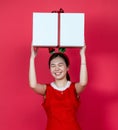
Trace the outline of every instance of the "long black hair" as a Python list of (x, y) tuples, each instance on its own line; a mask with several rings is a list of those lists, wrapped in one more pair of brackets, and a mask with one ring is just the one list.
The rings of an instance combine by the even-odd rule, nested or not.
[[(57, 57), (58, 57), (62, 58), (65, 62), (67, 67), (69, 67), (70, 64), (69, 59), (67, 55), (63, 53), (57, 52), (58, 53), (54, 53), (50, 56), (48, 64), (50, 69), (50, 65), (51, 61)], [(66, 76), (67, 80), (71, 81), (70, 80), (70, 77), (68, 73), (68, 71)]]

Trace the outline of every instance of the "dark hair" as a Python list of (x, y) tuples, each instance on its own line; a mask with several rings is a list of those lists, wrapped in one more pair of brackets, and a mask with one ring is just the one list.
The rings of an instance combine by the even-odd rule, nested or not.
[[(57, 52), (58, 53), (54, 53), (50, 56), (48, 64), (50, 69), (50, 62), (57, 57), (58, 57), (62, 58), (65, 62), (67, 67), (69, 67), (70, 64), (69, 59), (67, 55), (63, 53)], [(70, 80), (70, 75), (69, 77), (68, 71), (66, 76), (67, 80)]]

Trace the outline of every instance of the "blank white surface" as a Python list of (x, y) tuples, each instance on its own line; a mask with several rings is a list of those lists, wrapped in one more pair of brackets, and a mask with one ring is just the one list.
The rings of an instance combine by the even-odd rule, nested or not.
[(60, 25), (61, 23), (60, 30), (61, 30), (60, 33), (60, 46), (70, 47), (74, 47), (83, 46), (84, 44), (84, 13), (63, 13), (61, 14), (61, 18)]
[(33, 14), (33, 46), (57, 46), (58, 42), (58, 34), (57, 36), (58, 30), (58, 14), (56, 13), (40, 13), (36, 12), (34, 13)]

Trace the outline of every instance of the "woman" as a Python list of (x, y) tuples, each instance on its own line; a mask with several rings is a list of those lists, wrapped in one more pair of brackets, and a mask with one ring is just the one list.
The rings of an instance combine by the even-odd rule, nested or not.
[(84, 89), (87, 83), (88, 78), (87, 77), (86, 57), (85, 54), (86, 47), (85, 46), (81, 48), (80, 53), (81, 60), (80, 73), (80, 81), (75, 83), (71, 82), (69, 78), (68, 72), (69, 68), (69, 60), (67, 56), (63, 53), (53, 53), (49, 59), (49, 66), (51, 74), (54, 78), (54, 80), (52, 83), (48, 84), (43, 84), (37, 83), (36, 73), (35, 68), (35, 58), (37, 54), (37, 49), (34, 49), (32, 46), (31, 53), (30, 61), (29, 74), (29, 80), (30, 86), (34, 91), (43, 96), (44, 96), (44, 101), (43, 105), (45, 110), (47, 114), (47, 125), (46, 130), (80, 130), (79, 124), (78, 124), (76, 116), (76, 112), (79, 104), (79, 98), (78, 98), (80, 94)]

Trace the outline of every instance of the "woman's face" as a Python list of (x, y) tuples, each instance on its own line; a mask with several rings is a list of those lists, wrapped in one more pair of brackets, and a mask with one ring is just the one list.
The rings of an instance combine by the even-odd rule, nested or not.
[(60, 80), (64, 78), (66, 78), (67, 70), (68, 72), (68, 67), (66, 65), (65, 61), (60, 57), (56, 57), (55, 59), (51, 60), (50, 65), (50, 70), (52, 75), (56, 80)]

